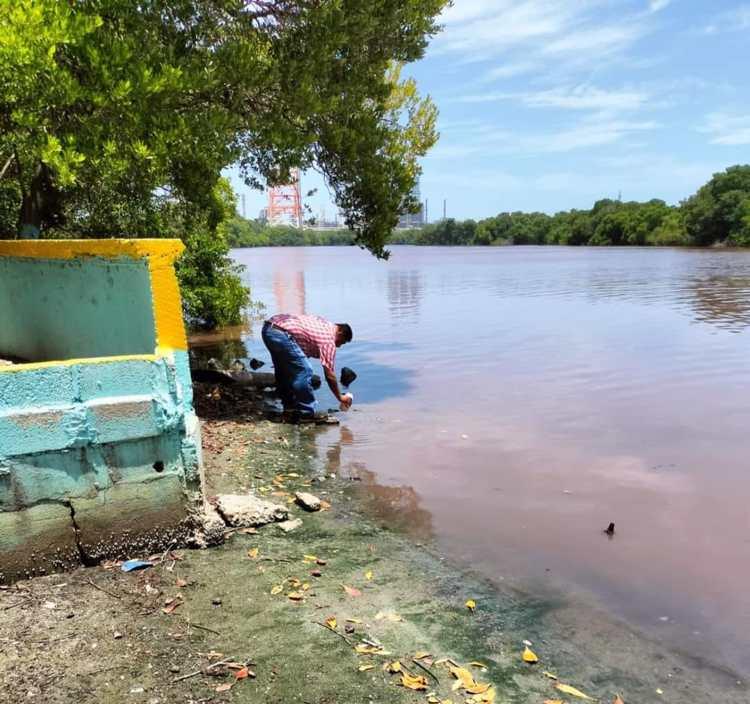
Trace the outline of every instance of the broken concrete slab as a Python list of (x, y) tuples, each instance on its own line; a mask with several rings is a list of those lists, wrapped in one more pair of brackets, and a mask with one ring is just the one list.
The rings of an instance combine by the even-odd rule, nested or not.
[(298, 518), (289, 520), (278, 523), (277, 525), (283, 532), (288, 533), (301, 527), (303, 524), (302, 520)]
[(207, 503), (200, 512), (195, 515), (193, 523), (194, 529), (187, 539), (187, 543), (188, 547), (199, 549), (204, 549), (213, 546), (222, 544), (225, 539), (226, 524), (223, 519), (215, 508)]
[(239, 495), (235, 494), (223, 494), (216, 497), (216, 509), (227, 525), (234, 527), (252, 527), (264, 525), (270, 523), (288, 520), (288, 511), (286, 507), (261, 499), (250, 494)]
[(296, 492), (295, 497), (296, 503), (306, 510), (312, 512), (319, 511), (321, 508), (321, 501), (318, 497), (306, 492)]

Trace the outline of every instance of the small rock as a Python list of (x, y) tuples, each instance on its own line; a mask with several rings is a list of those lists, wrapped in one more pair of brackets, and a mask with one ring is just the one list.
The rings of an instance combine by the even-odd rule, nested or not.
[(211, 603), (215, 606), (219, 606), (222, 605), (222, 599), (217, 597), (218, 598), (213, 598)]
[(256, 497), (250, 494), (243, 495), (231, 494), (224, 494), (217, 496), (216, 508), (226, 524), (232, 527), (251, 527), (263, 525), (274, 522), (286, 521), (288, 517), (288, 511), (286, 507)]
[(113, 634), (113, 638), (116, 639), (121, 639), (123, 636), (122, 632), (116, 631)]
[(317, 497), (309, 493), (303, 492), (296, 492), (295, 497), (296, 503), (306, 510), (312, 512), (319, 511), (321, 508), (321, 500)]
[(250, 359), (250, 365), (251, 369), (255, 371), (255, 370), (259, 369), (265, 365), (265, 362), (262, 361), (255, 358)]
[(170, 672), (175, 673), (179, 673), (180, 671), (180, 666), (176, 665), (172, 665), (170, 668)]
[(311, 576), (316, 577), (320, 577), (322, 576), (322, 572), (321, 571), (316, 569), (310, 572)]
[(297, 518), (295, 519), (289, 520), (278, 523), (277, 525), (283, 532), (288, 533), (302, 526), (303, 523), (301, 519)]

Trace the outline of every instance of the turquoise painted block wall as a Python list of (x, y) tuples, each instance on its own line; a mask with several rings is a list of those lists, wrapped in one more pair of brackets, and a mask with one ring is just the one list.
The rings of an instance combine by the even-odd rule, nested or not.
[(192, 512), (202, 505), (200, 430), (192, 405), (192, 388), (187, 350), (173, 348), (185, 339), (172, 263), (182, 247), (177, 243), (92, 242), (67, 244), (60, 257), (7, 256), (14, 243), (0, 244), (0, 352), (46, 362), (0, 367), (0, 582), (62, 569), (78, 563), (154, 551), (189, 534)]
[(153, 353), (155, 346), (155, 326), (151, 298), (148, 262), (142, 259), (87, 257), (72, 259), (45, 259), (21, 257), (0, 257), (0, 309), (2, 316), (0, 327), (0, 358), (4, 353), (30, 361), (58, 360), (119, 355)]

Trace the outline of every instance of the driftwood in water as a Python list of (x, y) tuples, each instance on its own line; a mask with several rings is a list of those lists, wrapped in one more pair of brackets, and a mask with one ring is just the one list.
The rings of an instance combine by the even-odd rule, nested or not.
[[(193, 381), (213, 384), (249, 387), (258, 388), (275, 387), (275, 373), (240, 371), (232, 371), (209, 369), (204, 369), (192, 368), (191, 371)], [(313, 375), (312, 382), (313, 389), (318, 389), (321, 385), (321, 378), (317, 375)]]

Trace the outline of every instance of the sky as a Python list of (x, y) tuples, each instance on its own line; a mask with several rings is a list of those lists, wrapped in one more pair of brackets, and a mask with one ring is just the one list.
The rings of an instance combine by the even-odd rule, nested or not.
[[(421, 192), (431, 221), (442, 217), (444, 200), (448, 217), (478, 219), (506, 211), (541, 211), (551, 213), (572, 208), (589, 208), (597, 199), (605, 197), (639, 200), (658, 198), (674, 204), (694, 193), (714, 173), (736, 163), (750, 163), (750, 2), (733, 0), (457, 0), (442, 16), (443, 31), (432, 39), (425, 58), (407, 70), (439, 107), (439, 142), (422, 162)], [(314, 213), (334, 213), (321, 177), (311, 173), (303, 177), (303, 191), (319, 189), (309, 203)], [(233, 173), (236, 190), (246, 194), (247, 217), (256, 217), (267, 196), (245, 188)]]

